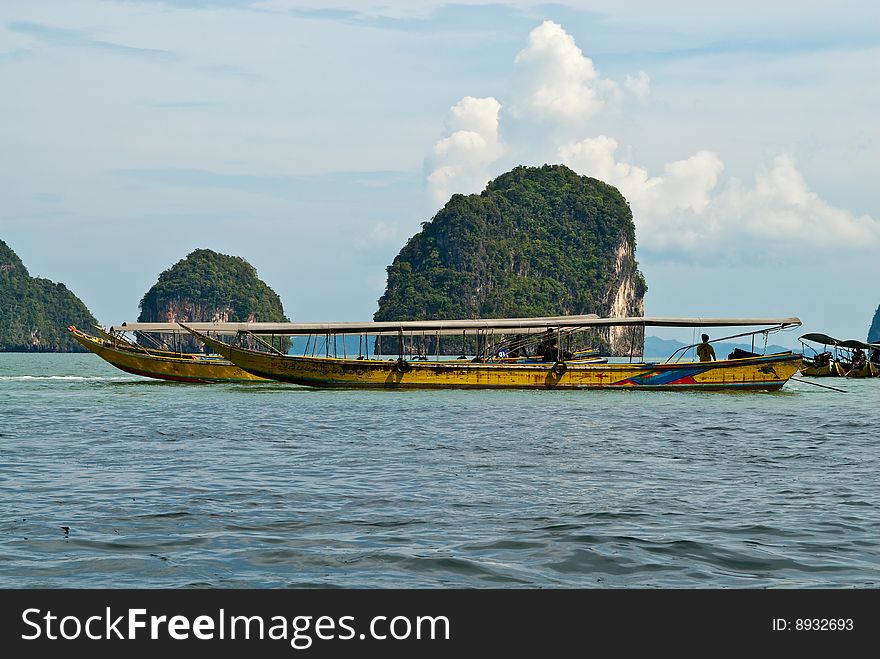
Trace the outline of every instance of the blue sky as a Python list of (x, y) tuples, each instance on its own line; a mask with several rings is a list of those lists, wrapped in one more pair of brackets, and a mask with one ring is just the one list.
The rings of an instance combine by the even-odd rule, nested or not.
[(135, 319), (140, 298), (161, 272), (200, 246), (245, 257), (281, 296), (289, 317), (306, 322), (371, 318), (384, 287), (385, 268), (402, 246), (453, 192), (478, 192), (488, 180), (518, 164), (562, 163), (618, 186), (632, 205), (637, 228), (637, 257), (648, 281), (647, 315), (798, 315), (807, 330), (863, 339), (880, 299), (880, 211), (875, 190), (880, 132), (880, 8), (864, 2), (743, 2), (727, 7), (695, 2), (359, 2), (160, 0), (33, 2), (0, 4), (0, 235), (22, 258), (32, 274), (67, 283), (105, 324)]

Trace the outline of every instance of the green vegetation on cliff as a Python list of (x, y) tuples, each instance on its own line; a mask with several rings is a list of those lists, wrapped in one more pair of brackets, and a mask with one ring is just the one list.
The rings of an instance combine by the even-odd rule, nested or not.
[(61, 283), (55, 283), (46, 279), (31, 277), (21, 260), (7, 244), (0, 239), (0, 351), (81, 352), (85, 350), (71, 338), (66, 329), (68, 325), (75, 325), (88, 331), (96, 321), (81, 300)]
[(480, 195), (456, 195), (408, 241), (388, 269), (387, 287), (374, 318), (378, 321), (407, 319), (522, 317), (596, 313), (609, 316), (616, 302), (618, 315), (641, 313), (646, 285), (634, 259), (635, 230), (630, 207), (616, 188), (560, 165), (537, 167), (518, 167), (492, 181)]
[(867, 339), (869, 343), (873, 343), (880, 342), (880, 304), (874, 314), (871, 326), (869, 330)]
[(287, 322), (279, 296), (258, 277), (256, 269), (241, 257), (220, 254), (208, 249), (197, 249), (159, 276), (157, 283), (145, 294), (140, 302), (139, 322), (213, 321), (232, 322)]

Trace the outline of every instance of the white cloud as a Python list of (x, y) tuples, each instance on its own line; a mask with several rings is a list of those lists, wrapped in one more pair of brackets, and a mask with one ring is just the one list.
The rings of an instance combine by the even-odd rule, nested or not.
[(700, 151), (689, 158), (665, 164), (663, 175), (650, 177), (647, 169), (615, 160), (615, 153), (618, 147), (617, 141), (605, 135), (559, 147), (560, 161), (581, 174), (593, 177), (617, 187), (630, 203), (637, 226), (637, 236), (640, 245), (653, 249), (663, 248), (671, 244), (678, 248), (686, 245), (698, 246), (703, 229), (700, 217), (711, 203), (711, 194), (724, 167), (718, 156), (707, 150)]
[(709, 151), (701, 151), (687, 159), (665, 164), (663, 176), (649, 177), (647, 169), (614, 160), (614, 154), (618, 147), (616, 140), (606, 136), (599, 137), (560, 147), (559, 154), (562, 162), (582, 174), (597, 178), (619, 188), (630, 203), (639, 208), (641, 214), (657, 217), (681, 210), (690, 210), (698, 214), (703, 212), (710, 202), (710, 195), (724, 166), (715, 154)]
[(517, 117), (527, 117), (542, 121), (582, 121), (602, 111), (609, 99), (617, 94), (618, 86), (614, 81), (602, 79), (591, 59), (585, 56), (572, 37), (559, 24), (546, 20), (529, 34), (526, 48), (519, 52), (515, 59), (522, 96), (511, 107), (512, 114)]
[(453, 193), (469, 193), (481, 190), (490, 178), (489, 166), (503, 154), (503, 148), (499, 136), (499, 113), (502, 105), (494, 98), (475, 98), (468, 95), (450, 109), (446, 124), (446, 136), (437, 141), (426, 164), (428, 188), (436, 202), (444, 202)]
[(684, 159), (665, 163), (657, 174), (618, 158), (618, 140), (605, 135), (572, 140), (569, 136), (589, 134), (590, 123), (619, 103), (626, 91), (643, 103), (651, 93), (651, 79), (645, 70), (626, 77), (622, 85), (602, 78), (591, 59), (585, 56), (572, 37), (558, 24), (547, 20), (529, 33), (526, 47), (515, 57), (515, 83), (505, 105), (511, 112), (500, 115), (503, 122), (510, 120), (520, 128), (504, 130), (506, 145), (499, 140), (499, 100), (467, 97), (449, 110), (445, 137), (436, 142), (429, 162), (427, 182), (435, 202), (444, 203), (452, 193), (479, 192), (489, 179), (506, 169), (510, 155), (515, 153), (519, 164), (536, 165), (545, 162), (541, 154), (550, 153), (579, 173), (596, 178), (618, 187), (633, 209), (639, 247), (657, 256), (673, 256), (701, 262), (785, 260), (806, 249), (840, 240), (849, 247), (876, 247), (880, 241), (880, 221), (831, 206), (812, 191), (790, 156), (778, 156), (769, 169), (759, 170), (751, 186), (736, 178), (720, 179), (726, 165), (712, 150), (699, 149)]
[[(620, 101), (623, 95), (622, 87), (611, 80), (603, 79), (569, 34), (557, 23), (545, 21), (529, 34), (527, 45), (515, 58), (517, 77), (510, 114), (511, 118), (541, 125), (580, 127), (584, 121)], [(453, 193), (470, 193), (480, 191), (488, 180), (498, 173), (498, 161), (507, 151), (501, 141), (499, 131), (501, 103), (493, 97), (481, 98), (466, 96), (449, 110), (445, 125), (445, 136), (436, 142), (430, 156), (426, 159), (427, 185), (434, 203), (444, 203)], [(640, 100), (644, 100), (651, 90), (648, 74), (641, 70), (636, 77), (628, 76), (624, 87)], [(533, 133), (530, 129), (519, 133), (525, 135)]]
[(847, 248), (874, 247), (880, 244), (880, 222), (866, 215), (858, 217), (843, 209), (833, 207), (812, 192), (790, 156), (782, 155), (776, 157), (771, 168), (759, 171), (751, 187), (733, 177), (719, 190), (715, 190), (724, 165), (716, 154), (703, 150), (686, 159), (665, 164), (662, 175), (651, 177), (645, 168), (618, 161), (614, 157), (619, 144), (613, 138), (602, 136), (559, 147), (560, 161), (582, 174), (597, 178), (617, 187), (631, 204), (640, 247), (655, 253), (687, 254), (696, 260), (764, 260), (772, 256), (775, 260), (785, 260), (801, 248), (843, 243)]
[(731, 179), (709, 209), (714, 217), (728, 227), (740, 226), (750, 236), (756, 239), (793, 243), (815, 247), (835, 246), (825, 252), (829, 256), (862, 248), (876, 248), (880, 242), (880, 221), (867, 215), (857, 216), (847, 210), (831, 206), (810, 189), (791, 156), (783, 154), (775, 158), (772, 167), (760, 170), (756, 175), (754, 185), (749, 188), (736, 179)]
[(450, 133), (455, 133), (461, 131), (471, 131), (484, 136), (488, 139), (497, 139), (499, 121), (498, 116), (501, 106), (495, 98), (477, 98), (466, 96), (450, 109), (446, 123), (446, 130)]

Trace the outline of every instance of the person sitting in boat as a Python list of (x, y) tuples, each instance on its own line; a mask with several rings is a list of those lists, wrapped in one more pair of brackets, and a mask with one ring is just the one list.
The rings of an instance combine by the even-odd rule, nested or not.
[(569, 351), (565, 350), (560, 351), (558, 342), (558, 338), (553, 331), (548, 329), (539, 346), (536, 354), (541, 356), (543, 361), (548, 362), (554, 362), (558, 360), (569, 360), (573, 358), (573, 354)]
[(701, 334), (702, 343), (698, 345), (696, 351), (700, 362), (717, 360), (713, 346), (709, 342), (709, 336), (706, 334)]
[(831, 359), (831, 353), (826, 351), (817, 355), (814, 360), (814, 365), (820, 367), (829, 366)]
[(859, 369), (865, 367), (867, 361), (866, 356), (864, 352), (861, 348), (857, 348), (853, 351), (852, 358), (852, 370)]
[(542, 338), (538, 346), (536, 354), (541, 356), (543, 361), (556, 361), (558, 350), (558, 342), (551, 329), (548, 329)]
[(870, 358), (870, 362), (876, 364), (880, 364), (880, 348), (873, 348)]

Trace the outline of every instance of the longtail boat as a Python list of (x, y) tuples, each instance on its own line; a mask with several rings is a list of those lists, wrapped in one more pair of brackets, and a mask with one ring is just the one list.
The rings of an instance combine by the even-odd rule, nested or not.
[[(843, 377), (846, 372), (838, 354), (836, 348), (840, 343), (837, 339), (821, 333), (808, 333), (799, 337), (803, 347), (803, 365), (800, 371), (802, 375), (816, 377)], [(822, 345), (821, 351), (813, 347), (809, 343)], [(806, 350), (810, 350), (812, 354), (808, 355)], [(832, 353), (829, 346), (835, 349)]]
[[(869, 357), (876, 358), (878, 344), (871, 344), (856, 340), (842, 340), (820, 333), (810, 333), (799, 337), (804, 349), (804, 364), (801, 370), (802, 375), (817, 377), (830, 377), (866, 378), (880, 376), (880, 364)], [(814, 343), (823, 345), (821, 352), (807, 343)], [(813, 352), (809, 357), (806, 353), (807, 348)]]
[[(191, 324), (181, 325), (209, 347), (247, 372), (279, 381), (318, 387), (435, 388), (645, 389), (656, 390), (778, 390), (802, 367), (802, 355), (790, 351), (765, 355), (749, 353), (744, 358), (695, 362), (672, 356), (663, 363), (642, 361), (621, 363), (584, 359), (560, 347), (569, 335), (621, 326), (644, 332), (645, 327), (686, 327), (690, 328), (762, 326), (756, 330), (714, 339), (715, 341), (788, 329), (802, 324), (798, 318), (601, 318), (593, 315), (538, 318), (346, 323), (329, 323), (217, 324), (212, 332)], [(473, 336), (484, 349), (472, 359), (447, 359), (438, 354), (435, 359), (406, 359), (404, 355), (405, 336), (417, 335), (440, 336)], [(401, 351), (397, 358), (385, 360), (362, 354), (340, 356), (330, 348), (336, 345), (337, 335), (361, 335), (365, 346), (369, 337), (397, 336)], [(245, 339), (259, 338), (259, 333), (308, 337), (303, 356), (241, 346)], [(500, 356), (511, 337), (534, 336), (544, 346), (555, 345), (555, 352), (542, 351), (542, 358), (511, 361)], [(227, 334), (237, 329), (239, 345), (221, 340), (217, 334)], [(323, 355), (314, 353), (319, 337), (323, 340)]]
[(853, 378), (866, 378), (877, 377), (880, 373), (880, 365), (870, 361), (868, 357), (872, 352), (874, 345), (856, 340), (844, 340), (839, 343), (840, 347), (848, 351), (848, 355), (849, 367), (846, 372), (844, 377)]
[(191, 354), (155, 348), (148, 348), (127, 339), (120, 333), (106, 330), (96, 325), (95, 330), (100, 336), (91, 335), (71, 325), (67, 329), (77, 342), (120, 370), (137, 375), (156, 379), (192, 383), (247, 382), (265, 381), (266, 379), (243, 370), (219, 355)]

